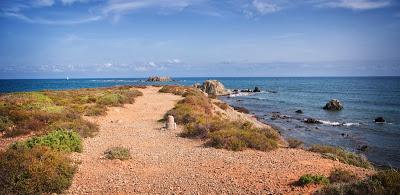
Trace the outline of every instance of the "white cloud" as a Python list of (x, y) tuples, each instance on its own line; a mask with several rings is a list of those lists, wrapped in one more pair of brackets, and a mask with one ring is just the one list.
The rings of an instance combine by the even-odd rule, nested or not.
[(102, 11), (105, 15), (114, 14), (118, 15), (146, 8), (154, 8), (164, 10), (173, 10), (180, 11), (189, 6), (196, 1), (194, 0), (111, 0), (103, 7)]
[(324, 0), (326, 1), (321, 1), (321, 3), (317, 4), (318, 7), (322, 7), (339, 8), (345, 8), (355, 10), (366, 10), (377, 9), (386, 7), (390, 5), (390, 0)]
[(282, 8), (277, 4), (268, 0), (253, 0), (252, 4), (256, 9), (259, 13), (264, 14), (273, 13), (281, 10)]
[(181, 63), (181, 60), (179, 59), (171, 59), (167, 60), (168, 63), (173, 64), (177, 64)]
[(150, 61), (149, 63), (148, 61), (148, 65), (152, 67), (156, 67), (158, 65), (154, 62)]
[(44, 6), (42, 7), (47, 6), (51, 6), (55, 3), (54, 0), (35, 0), (33, 1), (32, 2), (33, 6), (37, 6), (41, 7)]
[(100, 20), (103, 17), (99, 16), (91, 16), (73, 19), (63, 20), (54, 20), (42, 18), (32, 18), (25, 15), (19, 12), (5, 12), (1, 15), (8, 17), (13, 17), (24, 21), (30, 23), (39, 24), (58, 25), (69, 25), (86, 23)]
[(69, 5), (80, 2), (81, 3), (87, 2), (90, 0), (61, 0), (62, 4), (65, 5)]

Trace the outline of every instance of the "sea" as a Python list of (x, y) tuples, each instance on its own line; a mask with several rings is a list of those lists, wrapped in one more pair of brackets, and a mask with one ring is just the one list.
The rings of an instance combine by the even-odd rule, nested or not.
[[(303, 141), (307, 147), (314, 144), (338, 146), (365, 156), (376, 165), (396, 168), (400, 168), (400, 77), (267, 77), (213, 78), (200, 77), (196, 78), (174, 78), (176, 81), (165, 83), (147, 83), (144, 78), (127, 78), (65, 79), (46, 79), (0, 80), (0, 93), (46, 90), (56, 90), (86, 88), (103, 87), (122, 85), (176, 84), (181, 85), (192, 85), (196, 83), (201, 83), (205, 80), (214, 79), (221, 81), (227, 89), (253, 89), (257, 86), (261, 89), (261, 93), (240, 93), (233, 96), (219, 97), (224, 101), (233, 106), (245, 107), (260, 120), (273, 126), (286, 138), (295, 138)], [(345, 108), (340, 111), (327, 111), (321, 108), (331, 99), (339, 99)], [(319, 120), (323, 124), (307, 124), (303, 121), (307, 118), (313, 118)], [(382, 117), (387, 121), (384, 123), (375, 123), (374, 118)], [(302, 110), (303, 113), (296, 113), (295, 110)]]

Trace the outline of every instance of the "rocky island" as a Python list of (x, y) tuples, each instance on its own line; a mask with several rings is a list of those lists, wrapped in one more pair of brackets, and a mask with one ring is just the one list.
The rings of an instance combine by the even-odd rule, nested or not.
[(153, 76), (149, 77), (146, 81), (149, 82), (169, 82), (173, 81), (170, 77), (164, 76)]

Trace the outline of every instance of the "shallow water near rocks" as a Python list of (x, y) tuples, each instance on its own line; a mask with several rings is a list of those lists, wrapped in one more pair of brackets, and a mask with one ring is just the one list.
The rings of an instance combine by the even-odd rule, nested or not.
[[(303, 78), (299, 77), (283, 78), (175, 78), (177, 82), (159, 83), (152, 83), (144, 82), (145, 79), (69, 79), (5, 80), (0, 80), (0, 92), (34, 91), (47, 89), (54, 90), (114, 86), (119, 85), (177, 84), (189, 85), (209, 79), (219, 79), (228, 89), (253, 89), (256, 85), (263, 91), (259, 93), (238, 95), (234, 97), (220, 97), (231, 105), (245, 107), (264, 121), (278, 128), (285, 137), (294, 137), (304, 141), (307, 145), (316, 144), (324, 144), (340, 146), (355, 152), (360, 152), (376, 163), (400, 168), (400, 77), (309, 77)], [(326, 111), (321, 108), (331, 99), (339, 99), (344, 106), (343, 110), (336, 112)], [(316, 118), (323, 124), (306, 124), (302, 121), (306, 118)], [(374, 122), (375, 117), (383, 116), (387, 122), (380, 124)], [(270, 118), (277, 113), (287, 116), (273, 120)], [(356, 149), (366, 145), (368, 146), (366, 151), (362, 152)], [(299, 109), (303, 111), (302, 115), (294, 112)]]

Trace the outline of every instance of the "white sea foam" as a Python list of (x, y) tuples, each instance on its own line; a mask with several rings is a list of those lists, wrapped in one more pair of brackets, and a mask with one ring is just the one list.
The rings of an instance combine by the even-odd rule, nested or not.
[(323, 124), (327, 125), (336, 126), (348, 126), (346, 127), (353, 126), (357, 126), (361, 124), (359, 123), (354, 123), (348, 122), (350, 123), (344, 123), (333, 121), (317, 120), (319, 121)]
[(341, 125), (345, 126), (358, 126), (361, 124), (359, 123), (345, 123)]
[(228, 96), (232, 97), (236, 97), (245, 96), (254, 95), (252, 93), (244, 92), (240, 92), (238, 93), (231, 94)]
[(342, 123), (333, 121), (334, 122), (330, 121), (318, 120), (319, 121), (323, 124), (328, 125), (337, 126), (342, 125)]

